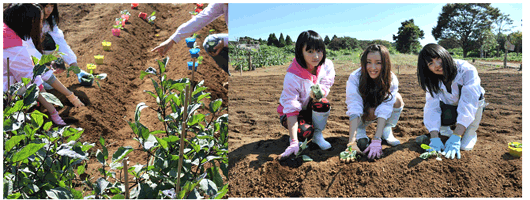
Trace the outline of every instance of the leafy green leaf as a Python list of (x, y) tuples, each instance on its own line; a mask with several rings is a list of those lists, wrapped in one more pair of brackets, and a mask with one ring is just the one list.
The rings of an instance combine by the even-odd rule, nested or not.
[(128, 155), (128, 154), (134, 150), (132, 147), (128, 146), (124, 147), (119, 147), (118, 150), (116, 150), (112, 157), (112, 162), (118, 162), (120, 161)]
[(12, 162), (18, 162), (23, 160), (34, 154), (39, 150), (47, 144), (43, 143), (39, 144), (31, 143), (15, 154), (12, 158)]
[(163, 139), (161, 139), (155, 136), (155, 137), (157, 140), (157, 141), (162, 147), (163, 148), (167, 151), (170, 149), (168, 149), (168, 145), (167, 141), (166, 141)]
[(222, 99), (217, 99), (215, 100), (210, 102), (209, 107), (209, 109), (211, 113), (215, 113), (218, 112), (222, 104)]
[(98, 179), (96, 183), (97, 184), (95, 190), (96, 194), (100, 195), (104, 193), (107, 187), (110, 183), (110, 182), (106, 180), (102, 177), (98, 178)]
[(106, 161), (105, 160), (103, 153), (98, 149), (96, 153), (96, 157), (97, 159), (101, 164), (105, 164)]
[(14, 136), (9, 139), (5, 144), (5, 149), (4, 151), (8, 152), (19, 143), (26, 138), (26, 135), (16, 135), (18, 136)]
[(36, 103), (37, 99), (39, 95), (38, 88), (37, 90), (37, 85), (33, 84), (31, 84), (29, 88), (26, 91), (23, 98), (24, 98), (24, 107), (28, 107)]
[(4, 109), (4, 116), (3, 114), (4, 118), (5, 118), (10, 115), (17, 111), (20, 111), (22, 108), (24, 104), (23, 100), (18, 100), (13, 107), (7, 107), (7, 109)]
[(136, 108), (135, 115), (135, 122), (138, 122), (140, 119), (141, 110), (147, 107), (149, 107), (143, 102), (142, 102), (138, 104)]
[(77, 167), (77, 171), (78, 175), (80, 175), (84, 173), (85, 171), (85, 166), (84, 165), (80, 165)]
[(425, 144), (421, 144), (421, 148), (425, 149), (426, 150), (431, 149), (431, 147), (430, 146)]
[(121, 194), (117, 194), (115, 195), (110, 199), (125, 199), (125, 196)]
[(18, 199), (21, 195), (21, 193), (19, 192), (15, 193), (14, 193), (7, 196), (7, 199)]
[(225, 184), (227, 185), (224, 185), (222, 189), (218, 191), (218, 193), (212, 198), (219, 199), (220, 199), (224, 197), (228, 191), (228, 188), (229, 184)]
[(49, 198), (54, 199), (72, 199), (73, 197), (72, 193), (67, 189), (62, 187), (58, 187), (50, 190), (46, 190), (46, 193)]
[(302, 158), (304, 162), (308, 162), (313, 161), (313, 159), (306, 155), (302, 155)]

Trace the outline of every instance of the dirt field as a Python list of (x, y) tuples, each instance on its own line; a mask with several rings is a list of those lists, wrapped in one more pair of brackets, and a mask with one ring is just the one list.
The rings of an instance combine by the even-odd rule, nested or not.
[[(369, 161), (365, 158), (351, 164), (340, 163), (338, 154), (345, 149), (348, 139), (349, 121), (346, 115), (345, 92), (346, 84), (349, 74), (359, 66), (335, 65), (337, 75), (328, 99), (331, 103), (332, 109), (324, 136), (333, 146), (332, 150), (323, 151), (313, 144), (302, 153), (309, 156), (315, 161), (304, 163), (290, 160), (279, 163), (276, 159), (288, 145), (288, 131), (280, 125), (276, 109), (281, 92), (284, 75), (288, 65), (271, 67), (244, 73), (242, 77), (237, 71), (231, 79), (229, 95), (230, 102), (229, 180), (230, 184), (229, 197), (236, 197), (522, 197), (522, 159), (513, 157), (508, 152), (507, 143), (514, 141), (522, 142), (522, 73), (514, 69), (498, 69), (485, 66), (478, 67), (483, 86), (486, 91), (485, 97), (489, 105), (485, 109), (478, 133), (478, 141), (473, 151), (463, 152), (460, 160), (452, 160), (444, 158), (441, 162), (434, 159), (423, 160), (418, 157), (423, 151), (415, 142), (415, 137), (428, 133), (422, 122), (425, 96), (418, 84), (414, 68), (410, 67), (398, 75), (400, 86), (399, 90), (406, 104), (397, 125), (394, 129), (394, 135), (403, 143), (395, 147), (383, 144), (384, 157), (375, 161)], [(367, 130), (368, 136), (372, 137), (375, 131), (375, 124), (371, 124)]]
[[(133, 133), (126, 121), (133, 121), (136, 105), (141, 102), (145, 102), (149, 106), (156, 105), (154, 99), (143, 90), (154, 91), (153, 83), (148, 77), (143, 80), (139, 78), (140, 72), (150, 67), (158, 68), (155, 59), (162, 59), (159, 54), (149, 51), (171, 36), (178, 26), (191, 18), (189, 12), (195, 9), (195, 4), (140, 4), (137, 10), (132, 10), (129, 3), (122, 4), (59, 4), (59, 11), (61, 19), (59, 26), (64, 33), (66, 40), (78, 57), (79, 66), (86, 71), (86, 63), (94, 63), (94, 55), (104, 55), (104, 65), (99, 65), (95, 73), (108, 73), (107, 79), (100, 82), (101, 89), (94, 83), (94, 87), (86, 87), (78, 85), (77, 76), (66, 78), (66, 73), (58, 75), (58, 79), (68, 88), (76, 94), (87, 107), (75, 108), (63, 95), (52, 92), (61, 99), (65, 107), (58, 110), (63, 119), (73, 127), (85, 128), (81, 141), (86, 141), (98, 144), (92, 150), (100, 149), (99, 136), (103, 137), (106, 141), (110, 155), (120, 146), (131, 146), (135, 148), (139, 148), (139, 143), (133, 139)], [(204, 61), (195, 74), (195, 81), (204, 80), (212, 99), (222, 98), (224, 106), (228, 106), (227, 87), (223, 87), (223, 83), (228, 82), (228, 75), (216, 65), (214, 60), (201, 50), (200, 55), (204, 56)], [(192, 61), (184, 40), (174, 45), (167, 55), (170, 59), (166, 71), (167, 77), (175, 80), (186, 77), (191, 78), (191, 71), (187, 70), (186, 61)], [(111, 30), (121, 10), (128, 10), (131, 14), (129, 21), (118, 38), (112, 35)], [(152, 131), (162, 129), (155, 112), (149, 109), (143, 109), (141, 121)], [(217, 33), (227, 33), (228, 29), (222, 16), (198, 32), (204, 39), (210, 29), (215, 29)], [(146, 164), (147, 156), (137, 150), (128, 155), (131, 165), (138, 163)], [(138, 17), (139, 12), (151, 13), (156, 10), (156, 19), (153, 25)], [(88, 166), (88, 173), (94, 175), (101, 165), (95, 159), (91, 159)], [(102, 46), (103, 39), (112, 43), (111, 51), (103, 51)], [(198, 44), (202, 44), (202, 39), (198, 39)]]

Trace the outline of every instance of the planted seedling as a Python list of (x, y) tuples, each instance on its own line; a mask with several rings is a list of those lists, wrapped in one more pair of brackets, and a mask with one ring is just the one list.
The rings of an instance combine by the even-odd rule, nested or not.
[[(296, 160), (307, 147), (309, 140), (306, 138), (304, 142), (300, 145), (300, 150), (295, 154), (295, 158), (292, 159), (295, 160)], [(304, 162), (308, 162), (313, 161), (313, 159), (306, 155), (302, 155), (302, 159)]]
[(139, 4), (140, 3), (131, 3), (131, 9), (137, 9), (137, 8)]
[(148, 22), (149, 23), (153, 24), (155, 19), (156, 19), (156, 15), (155, 17), (156, 11), (153, 11), (151, 15), (148, 17), (147, 16)]
[(522, 155), (522, 144), (518, 142), (511, 142), (508, 144), (509, 152), (512, 156), (518, 157), (521, 157)]
[[(429, 157), (435, 156), (437, 157), (436, 160), (441, 161), (442, 161), (441, 156), (441, 154), (436, 151), (429, 151), (431, 152), (426, 152), (421, 154), (419, 157), (425, 160), (426, 159), (431, 158)], [(422, 143), (421, 148), (427, 150), (433, 148), (428, 145), (424, 144), (423, 145)]]
[(106, 42), (105, 39), (102, 43), (103, 47), (103, 50), (108, 51), (109, 51), (111, 46), (111, 42)]
[(87, 86), (91, 86), (94, 80), (95, 80), (99, 88), (101, 88), (100, 83), (99, 85), (99, 80), (102, 80), (106, 78), (108, 74), (102, 73), (95, 75), (93, 73), (94, 71), (97, 67), (97, 65), (90, 63), (88, 63), (87, 66), (87, 71), (88, 69), (90, 73), (88, 73), (86, 72), (81, 70), (81, 71), (78, 75), (78, 79), (81, 85)]
[(116, 25), (119, 25), (124, 26), (126, 21), (126, 19), (122, 18), (116, 18), (115, 21)]
[(348, 146), (347, 150), (344, 151), (340, 153), (339, 157), (341, 161), (352, 162), (359, 159), (360, 157), (361, 156), (357, 154), (357, 150), (353, 150), (352, 146)]
[(99, 54), (95, 56), (94, 56), (96, 64), (103, 64), (104, 56)]
[(139, 17), (145, 20), (147, 17), (147, 13), (141, 12), (140, 12), (138, 16)]
[(128, 20), (130, 16), (130, 15), (129, 11), (125, 10), (124, 10), (120, 12), (122, 20), (123, 19), (124, 19), (124, 23), (128, 22)]
[(118, 25), (114, 25), (112, 30), (111, 30), (113, 35), (115, 36), (119, 36), (121, 31), (121, 29), (123, 29), (122, 25), (120, 24)]

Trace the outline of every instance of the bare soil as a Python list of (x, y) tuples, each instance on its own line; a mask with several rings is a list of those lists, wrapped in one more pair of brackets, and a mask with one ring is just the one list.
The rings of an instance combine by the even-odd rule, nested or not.
[[(163, 59), (159, 55), (151, 50), (172, 35), (179, 25), (191, 19), (189, 12), (195, 9), (195, 4), (140, 4), (137, 9), (131, 9), (131, 3), (117, 4), (59, 4), (59, 10), (61, 21), (58, 26), (63, 31), (67, 42), (78, 57), (78, 65), (86, 71), (86, 63), (95, 63), (94, 56), (99, 54), (104, 55), (104, 64), (98, 66), (95, 73), (108, 73), (107, 79), (100, 81), (101, 89), (95, 84), (91, 87), (79, 86), (76, 74), (67, 78), (65, 72), (56, 77), (69, 89), (75, 93), (86, 106), (77, 109), (62, 95), (55, 91), (51, 91), (65, 104), (65, 108), (58, 108), (59, 114), (73, 127), (80, 127), (85, 130), (79, 141), (84, 142), (96, 143), (96, 147), (92, 148), (94, 154), (101, 146), (98, 141), (101, 136), (105, 139), (110, 155), (121, 146), (131, 146), (135, 149), (139, 149), (139, 143), (133, 139), (134, 134), (126, 121), (133, 121), (134, 112), (137, 104), (144, 102), (153, 109), (157, 107), (154, 98), (143, 90), (154, 91), (153, 84), (149, 76), (141, 80), (140, 73), (149, 67), (153, 67), (158, 70), (156, 59)], [(206, 91), (211, 93), (211, 100), (222, 98), (224, 107), (228, 105), (228, 86), (223, 86), (230, 78), (203, 49), (200, 53), (205, 59), (195, 73), (195, 82), (204, 80), (204, 85), (210, 89)], [(175, 80), (186, 77), (191, 78), (191, 72), (187, 68), (187, 61), (192, 61), (189, 52), (184, 40), (173, 46), (166, 56), (170, 57), (166, 74), (168, 78)], [(150, 109), (143, 109), (141, 116), (141, 122), (152, 131), (163, 129), (156, 112)], [(228, 33), (228, 28), (222, 16), (199, 31), (202, 39), (198, 39), (197, 44), (202, 44), (202, 40), (207, 36), (210, 29), (216, 29), (215, 33)], [(128, 10), (131, 14), (128, 22), (118, 37), (112, 35), (111, 30), (122, 10)], [(147, 155), (140, 150), (135, 150), (129, 156), (130, 165), (147, 163)], [(96, 180), (99, 176), (96, 170), (102, 166), (94, 158), (89, 161), (87, 172)], [(156, 10), (156, 19), (152, 25), (137, 16), (141, 11), (149, 15)], [(110, 51), (104, 51), (101, 44), (105, 40), (112, 43)], [(205, 104), (210, 102), (206, 99)]]
[[(414, 66), (409, 66), (397, 74), (400, 84), (400, 92), (405, 102), (405, 106), (397, 125), (393, 130), (396, 137), (401, 141), (401, 145), (392, 147), (383, 143), (383, 158), (374, 161), (363, 158), (354, 163), (346, 164), (339, 161), (339, 153), (345, 149), (348, 139), (349, 121), (346, 115), (345, 92), (346, 83), (350, 73), (360, 66), (348, 65), (335, 65), (337, 73), (334, 84), (328, 97), (331, 103), (332, 110), (323, 136), (332, 144), (333, 148), (327, 151), (320, 150), (314, 143), (302, 153), (311, 157), (315, 161), (303, 162), (299, 160), (289, 160), (280, 162), (276, 159), (288, 145), (288, 131), (280, 125), (276, 110), (281, 92), (287, 65), (260, 68), (253, 72), (233, 73), (229, 95), (230, 102), (229, 179), (230, 184), (229, 197), (522, 197), (522, 159), (511, 156), (508, 152), (507, 143), (514, 141), (522, 142), (522, 73), (513, 68), (503, 69), (486, 66), (477, 66), (486, 93), (485, 98), (488, 103), (478, 130), (478, 142), (472, 151), (462, 152), (462, 158), (453, 160), (444, 158), (442, 162), (434, 159), (422, 160), (418, 156), (425, 151), (414, 141), (416, 137), (428, 133), (423, 124), (423, 108), (425, 101), (425, 94), (418, 85)], [(372, 137), (375, 131), (375, 123), (367, 128), (368, 137)]]

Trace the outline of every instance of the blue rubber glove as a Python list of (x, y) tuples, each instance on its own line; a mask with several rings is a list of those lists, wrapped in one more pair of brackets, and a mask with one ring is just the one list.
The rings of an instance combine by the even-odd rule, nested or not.
[(447, 158), (455, 159), (454, 158), (456, 153), (456, 158), (459, 159), (461, 158), (460, 150), (461, 144), (461, 137), (453, 134), (446, 142), (445, 145), (445, 151), (441, 153)]
[(440, 138), (431, 138), (430, 141), (431, 141), (429, 145), (431, 148), (432, 149), (427, 149), (428, 153), (429, 152), (433, 151), (440, 152), (445, 148), (443, 143), (442, 142)]

